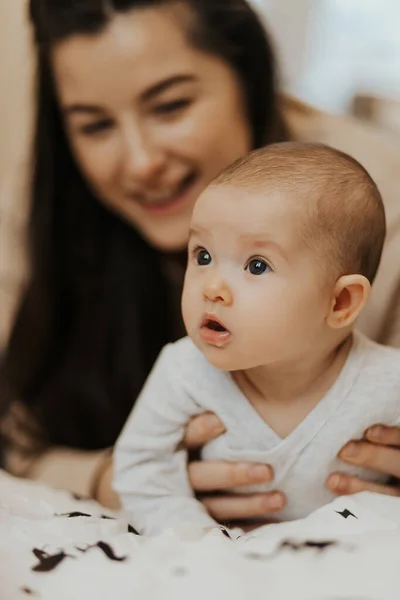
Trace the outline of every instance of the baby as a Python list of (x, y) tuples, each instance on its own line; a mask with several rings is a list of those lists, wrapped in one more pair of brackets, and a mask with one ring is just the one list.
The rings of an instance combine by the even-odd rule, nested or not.
[(377, 421), (390, 425), (400, 424), (400, 351), (377, 345), (352, 330), (367, 300), (380, 260), (385, 234), (385, 216), (380, 192), (364, 168), (351, 157), (322, 145), (283, 143), (257, 150), (229, 167), (203, 192), (196, 204), (191, 222), (188, 263), (182, 301), (184, 322), (189, 336), (164, 348), (119, 439), (115, 454), (115, 487), (136, 529), (148, 535), (186, 522), (206, 529), (217, 525), (194, 495), (187, 477), (187, 452), (180, 446), (188, 419), (207, 410), (216, 413), (226, 426), (226, 433), (204, 447), (202, 457), (207, 460), (248, 461), (273, 465), (275, 482), (246, 487), (248, 494), (279, 489), (287, 495), (287, 505), (280, 515), (283, 520), (300, 519), (334, 498), (324, 485), (329, 473), (339, 470), (377, 481), (385, 480), (376, 473), (339, 462), (336, 455), (349, 439), (362, 437), (366, 428)]

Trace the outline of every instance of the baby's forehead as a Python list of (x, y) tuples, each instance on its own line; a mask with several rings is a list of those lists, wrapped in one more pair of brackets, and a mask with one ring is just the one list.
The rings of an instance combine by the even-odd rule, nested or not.
[(294, 191), (279, 186), (247, 187), (243, 185), (212, 185), (201, 195), (195, 207), (192, 218), (192, 232), (203, 232), (217, 235), (219, 231), (229, 232), (234, 236), (246, 239), (251, 242), (252, 238), (259, 239), (263, 237), (275, 240), (283, 246), (288, 252), (298, 250), (303, 243), (303, 238), (300, 234), (303, 230), (311, 212), (305, 203), (299, 202)]
[(247, 223), (249, 218), (256, 220), (265, 220), (268, 224), (272, 219), (277, 225), (281, 219), (286, 224), (292, 221), (305, 220), (314, 212), (315, 207), (310, 194), (305, 193), (303, 189), (296, 190), (296, 185), (278, 185), (273, 182), (266, 181), (265, 185), (223, 184), (211, 185), (202, 193), (197, 202), (193, 213), (192, 222), (206, 220), (211, 224), (216, 221), (218, 217), (224, 217), (228, 220), (235, 216), (240, 222)]

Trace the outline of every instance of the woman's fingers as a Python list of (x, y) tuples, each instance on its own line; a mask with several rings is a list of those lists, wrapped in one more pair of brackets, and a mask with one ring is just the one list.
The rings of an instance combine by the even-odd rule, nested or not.
[(270, 492), (268, 493), (256, 494), (245, 496), (223, 496), (207, 497), (202, 499), (203, 503), (212, 517), (221, 522), (241, 520), (263, 516), (267, 513), (278, 512), (283, 509), (286, 501), (284, 495), (279, 492)]
[(183, 442), (184, 446), (189, 449), (198, 448), (202, 446), (209, 441), (224, 433), (225, 428), (222, 422), (215, 414), (207, 412), (195, 417), (188, 423)]
[[(389, 476), (400, 478), (400, 448), (396, 448), (378, 444), (362, 440), (360, 441), (350, 441), (339, 453), (339, 458), (354, 465), (361, 466), (383, 473)], [(393, 438), (396, 435), (391, 432)]]
[[(274, 476), (273, 470), (270, 465), (241, 462), (237, 463), (222, 461), (195, 461), (188, 464), (188, 472), (191, 485), (196, 492), (207, 492), (226, 489), (272, 481)], [(214, 496), (205, 497), (202, 501), (211, 515), (216, 519), (221, 521), (242, 520), (259, 517), (282, 510), (286, 502), (285, 496), (280, 491), (248, 495)], [(223, 423), (213, 413), (205, 413), (191, 420), (187, 428), (183, 444), (188, 448), (196, 448), (200, 447), (210, 440), (222, 434), (225, 430)]]
[(400, 447), (400, 427), (390, 427), (382, 425), (375, 425), (369, 428), (365, 433), (365, 436), (368, 441), (385, 446), (389, 446)]
[(238, 463), (222, 461), (195, 461), (188, 464), (189, 477), (191, 485), (196, 492), (204, 492), (222, 490), (242, 486), (262, 483), (272, 481), (274, 476), (272, 468), (268, 465), (253, 463)]
[(332, 473), (327, 480), (327, 487), (334, 493), (340, 495), (349, 495), (364, 491), (374, 492), (376, 493), (394, 496), (400, 496), (400, 489), (396, 487), (377, 483), (369, 482), (347, 474), (341, 473)]

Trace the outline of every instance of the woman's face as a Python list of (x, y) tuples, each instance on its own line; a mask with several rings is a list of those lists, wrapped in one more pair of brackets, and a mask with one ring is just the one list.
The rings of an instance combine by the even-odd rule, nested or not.
[(76, 160), (98, 198), (141, 232), (150, 244), (164, 251), (182, 249), (188, 240), (189, 222), (194, 204), (201, 191), (223, 168), (251, 149), (251, 133), (244, 105), (243, 93), (236, 75), (224, 61), (191, 46), (185, 34), (184, 15), (178, 7), (139, 8), (115, 17), (106, 30), (98, 35), (77, 35), (55, 46), (52, 57), (58, 94), (67, 134)]

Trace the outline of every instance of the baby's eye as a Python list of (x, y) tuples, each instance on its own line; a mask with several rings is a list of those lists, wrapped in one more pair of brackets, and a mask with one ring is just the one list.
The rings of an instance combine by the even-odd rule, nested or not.
[(260, 275), (265, 273), (271, 271), (271, 269), (266, 261), (257, 258), (255, 259), (250, 260), (246, 266), (246, 270), (247, 270), (253, 275)]
[(198, 265), (203, 266), (209, 265), (212, 261), (210, 253), (205, 249), (204, 248), (200, 248), (195, 251), (196, 253), (196, 257)]

